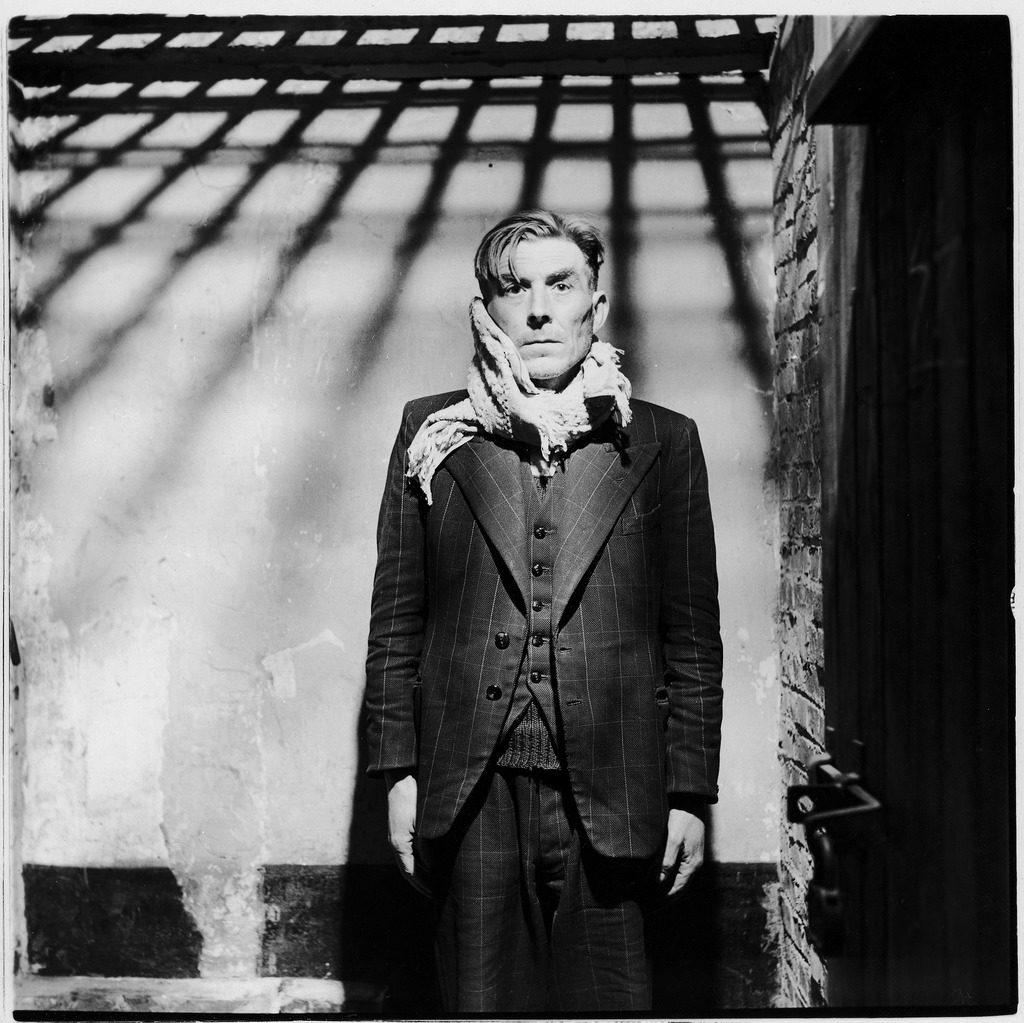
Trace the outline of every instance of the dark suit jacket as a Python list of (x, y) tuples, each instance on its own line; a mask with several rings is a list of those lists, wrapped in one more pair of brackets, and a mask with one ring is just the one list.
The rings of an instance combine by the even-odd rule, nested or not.
[[(608, 423), (570, 454), (562, 500), (561, 536), (553, 567), (552, 613), (556, 692), (572, 789), (588, 840), (604, 856), (652, 856), (664, 838), (669, 793), (716, 799), (722, 696), (715, 550), (704, 460), (694, 421), (663, 408), (634, 399), (632, 424), (622, 431)], [(526, 596), (530, 591), (519, 455), (513, 446), (480, 435), (447, 456), (432, 481), (433, 504), (428, 508), (417, 482), (405, 479), (406, 449), (426, 415), (465, 396), (463, 391), (410, 401), (392, 454), (378, 526), (378, 561), (371, 608), (366, 698), (369, 773), (414, 767), (418, 778), (418, 834), (425, 839), (445, 835), (494, 753), (528, 635)], [(487, 687), (500, 683), (502, 699), (486, 698)], [(511, 638), (504, 648), (494, 641), (499, 632)]]

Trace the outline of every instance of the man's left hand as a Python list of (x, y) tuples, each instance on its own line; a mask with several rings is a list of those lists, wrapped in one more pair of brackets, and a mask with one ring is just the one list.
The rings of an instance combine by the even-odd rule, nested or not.
[(672, 883), (667, 895), (670, 897), (680, 892), (703, 862), (704, 854), (705, 824), (701, 819), (685, 810), (673, 808), (669, 812), (667, 841), (660, 872), (659, 880), (663, 882), (672, 876)]

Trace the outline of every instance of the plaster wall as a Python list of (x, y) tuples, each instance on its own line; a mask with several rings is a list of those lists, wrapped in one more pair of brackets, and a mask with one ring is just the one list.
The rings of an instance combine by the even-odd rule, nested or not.
[[(475, 290), (470, 258), (483, 229), (517, 204), (524, 159), (508, 138), (531, 136), (534, 110), (483, 106), (472, 120), (463, 159), (440, 176), (434, 162), (451, 128), (455, 107), (406, 107), (387, 127), (377, 109), (327, 110), (303, 125), (300, 109), (245, 113), (107, 114), (94, 119), (38, 118), (14, 125), (17, 145), (50, 149), (12, 176), (14, 328), (11, 337), (12, 518), (11, 609), (23, 658), (24, 794), (21, 859), (39, 865), (171, 866), (203, 937), (203, 976), (251, 976), (262, 923), (257, 869), (267, 863), (388, 862), (380, 788), (361, 779), (357, 731), (379, 492), (403, 402), (414, 395), (461, 387), (470, 350), (464, 309)], [(714, 854), (719, 861), (775, 861), (778, 853), (778, 667), (773, 641), (775, 512), (764, 488), (770, 409), (743, 361), (730, 281), (707, 208), (707, 190), (693, 159), (649, 160), (634, 167), (635, 244), (628, 269), (613, 247), (603, 277), (606, 288), (627, 269), (635, 310), (628, 336), (604, 336), (624, 349), (636, 394), (695, 416), (706, 448), (719, 544), (726, 694), (722, 795), (714, 817)], [(764, 142), (754, 156), (725, 162), (752, 285), (767, 309), (772, 283), (769, 157)], [(579, 212), (610, 228), (608, 163), (567, 149), (546, 168), (538, 202)], [(607, 140), (609, 108), (596, 103), (554, 123), (553, 140)], [(725, 134), (765, 131), (757, 109), (740, 105), (713, 111)], [(372, 159), (344, 161), (377, 130)], [(637, 109), (636, 126), (664, 118)]]

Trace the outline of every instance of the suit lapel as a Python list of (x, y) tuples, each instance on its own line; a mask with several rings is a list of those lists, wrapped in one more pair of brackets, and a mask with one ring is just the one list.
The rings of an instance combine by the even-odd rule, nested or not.
[(529, 589), (529, 575), (525, 534), (525, 510), (520, 475), (520, 457), (513, 448), (482, 437), (477, 437), (453, 451), (443, 465), (455, 479), (480, 525), (511, 573), (525, 602)]
[(560, 512), (561, 541), (556, 558), (553, 599), (553, 620), (559, 622), (569, 600), (604, 542), (625, 505), (658, 454), (661, 445), (654, 443), (633, 443), (622, 453), (611, 444), (591, 443), (577, 450), (571, 457)]
[[(552, 608), (554, 621), (558, 622), (567, 604), (630, 497), (655, 459), (661, 446), (657, 443), (633, 443), (623, 452), (608, 443), (591, 442), (573, 452), (561, 497), (561, 538), (556, 555)], [(519, 454), (511, 447), (480, 436), (456, 449), (443, 464), (459, 485), (476, 519), (515, 580), (524, 603), (530, 590), (525, 523), (526, 512), (521, 480)]]

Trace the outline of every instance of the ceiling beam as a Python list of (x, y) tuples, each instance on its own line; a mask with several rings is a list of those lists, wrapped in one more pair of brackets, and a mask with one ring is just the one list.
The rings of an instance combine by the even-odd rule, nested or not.
[[(679, 38), (631, 38), (631, 29), (641, 17), (588, 18), (508, 17), (393, 19), (345, 18), (251, 17), (233, 19), (94, 16), (40, 21), (16, 19), (11, 32), (12, 43), (23, 37), (27, 42), (9, 53), (9, 73), (16, 82), (30, 86), (62, 85), (72, 88), (85, 84), (177, 80), (217, 81), (227, 78), (412, 79), (516, 77), (559, 74), (597, 74), (625, 76), (667, 72), (694, 75), (760, 71), (767, 67), (775, 34), (760, 29), (754, 16), (733, 17), (740, 32), (724, 35), (700, 36), (696, 17), (649, 19), (673, 22)], [(550, 40), (500, 42), (489, 32), (482, 42), (429, 42), (433, 30), (446, 24), (497, 26), (521, 23), (546, 23)], [(415, 38), (408, 43), (359, 44), (364, 29), (381, 27), (418, 29)], [(569, 23), (608, 21), (616, 27), (614, 39), (568, 39), (564, 31)], [(347, 35), (335, 45), (296, 46), (297, 32), (341, 28)], [(281, 44), (264, 46), (229, 45), (238, 32), (286, 31)], [(94, 36), (85, 46), (65, 52), (38, 52), (50, 38), (88, 34)], [(158, 32), (159, 38), (142, 48), (101, 46), (114, 34), (137, 34)], [(181, 32), (221, 31), (223, 37), (206, 46), (167, 46)]]

